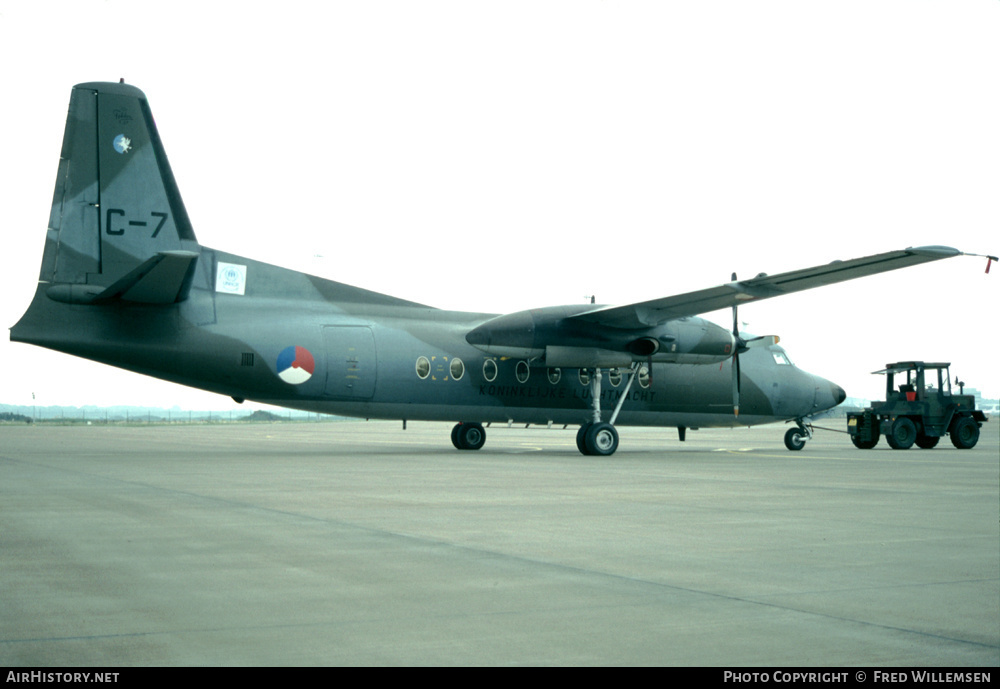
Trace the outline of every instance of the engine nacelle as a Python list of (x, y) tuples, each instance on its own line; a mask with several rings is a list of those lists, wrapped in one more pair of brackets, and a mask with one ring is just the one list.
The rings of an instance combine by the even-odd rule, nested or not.
[(732, 356), (737, 342), (728, 330), (701, 318), (693, 317), (673, 320), (651, 328), (631, 330), (601, 326), (597, 323), (571, 318), (576, 314), (591, 310), (594, 306), (561, 306), (517, 312), (496, 317), (471, 330), (466, 336), (467, 342), (490, 355), (529, 359), (545, 358), (547, 365), (571, 368), (625, 366), (635, 360), (682, 363), (710, 363), (722, 361)]

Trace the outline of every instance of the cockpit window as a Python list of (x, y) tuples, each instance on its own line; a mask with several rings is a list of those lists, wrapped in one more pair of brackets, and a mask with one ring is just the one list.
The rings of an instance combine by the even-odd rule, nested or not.
[(791, 363), (784, 351), (777, 349), (771, 349), (772, 355), (775, 361), (779, 365), (791, 365)]

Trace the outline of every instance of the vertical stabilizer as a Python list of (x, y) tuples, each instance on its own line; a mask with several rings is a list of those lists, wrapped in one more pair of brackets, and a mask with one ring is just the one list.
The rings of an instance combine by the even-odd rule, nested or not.
[(67, 118), (40, 278), (44, 282), (72, 285), (87, 285), (90, 289), (107, 288), (163, 252), (197, 251), (197, 243), (143, 91), (130, 85), (115, 83), (85, 83), (73, 87)]

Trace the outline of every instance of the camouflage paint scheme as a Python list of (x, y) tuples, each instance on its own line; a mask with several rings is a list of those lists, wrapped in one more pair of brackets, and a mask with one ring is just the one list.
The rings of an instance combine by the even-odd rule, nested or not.
[[(616, 424), (689, 428), (751, 425), (804, 418), (840, 404), (845, 393), (838, 385), (794, 367), (772, 337), (754, 342), (698, 317), (699, 313), (961, 254), (945, 246), (909, 249), (772, 276), (767, 276), (620, 308), (595, 305), (562, 306), (504, 315), (444, 311), (201, 246), (195, 238), (144, 94), (132, 85), (88, 82), (73, 88), (38, 287), (30, 307), (11, 331), (12, 341), (30, 343), (219, 394), (305, 410), (366, 418), (585, 425), (595, 417), (593, 381), (596, 370), (603, 373), (599, 404), (604, 415), (624, 397)], [(626, 393), (630, 367), (638, 375)]]

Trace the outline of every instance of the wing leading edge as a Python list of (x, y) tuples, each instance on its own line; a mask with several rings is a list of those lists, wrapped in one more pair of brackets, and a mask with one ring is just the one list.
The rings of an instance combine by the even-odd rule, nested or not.
[(573, 320), (625, 329), (636, 329), (652, 327), (673, 319), (693, 316), (750, 302), (796, 292), (965, 254), (957, 249), (941, 246), (924, 246), (895, 251), (772, 275), (762, 274), (748, 280), (737, 281), (706, 289), (622, 306), (608, 306), (586, 311), (569, 317)]

